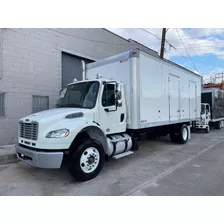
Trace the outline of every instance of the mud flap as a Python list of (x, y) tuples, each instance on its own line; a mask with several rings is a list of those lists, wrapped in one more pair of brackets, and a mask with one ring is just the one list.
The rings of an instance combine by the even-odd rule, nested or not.
[(188, 139), (191, 139), (191, 126), (189, 126), (191, 125), (187, 126), (188, 130)]

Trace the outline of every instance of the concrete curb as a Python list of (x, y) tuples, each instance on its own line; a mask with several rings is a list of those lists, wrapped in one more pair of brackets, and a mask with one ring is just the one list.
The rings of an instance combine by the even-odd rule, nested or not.
[(11, 154), (0, 155), (0, 165), (5, 164), (17, 162), (19, 161), (15, 153), (11, 153)]
[(0, 146), (0, 165), (4, 164), (13, 163), (19, 161), (16, 154), (15, 149), (15, 145), (6, 145), (4, 146)]

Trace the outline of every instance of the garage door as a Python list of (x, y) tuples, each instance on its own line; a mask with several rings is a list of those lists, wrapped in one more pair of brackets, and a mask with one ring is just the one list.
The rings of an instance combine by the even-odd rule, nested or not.
[(72, 82), (75, 77), (78, 80), (82, 80), (82, 60), (87, 64), (93, 62), (91, 60), (83, 58), (69, 54), (65, 53), (62, 53), (62, 88), (66, 85)]

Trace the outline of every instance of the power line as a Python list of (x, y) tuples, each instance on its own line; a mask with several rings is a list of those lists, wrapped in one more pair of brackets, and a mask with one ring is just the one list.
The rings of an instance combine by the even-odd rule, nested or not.
[[(189, 34), (190, 37), (185, 37), (181, 39), (184, 40), (185, 40), (193, 38), (204, 38), (213, 37), (221, 34), (206, 35), (200, 36), (192, 36)], [(180, 39), (173, 39), (172, 42), (180, 41)], [(224, 30), (224, 29), (220, 28), (223, 32)]]
[[(200, 74), (200, 73), (196, 67), (191, 60), (189, 60), (184, 56), (171, 44), (166, 40), (164, 41), (169, 44), (169, 46), (175, 49), (179, 55), (183, 58), (188, 62), (190, 62), (195, 70)], [(149, 31), (142, 28), (139, 28), (142, 30), (154, 36), (159, 40), (161, 40), (158, 36), (153, 33), (152, 33)], [(167, 30), (166, 31), (167, 33)]]
[(184, 44), (177, 29), (176, 30), (176, 31), (181, 41), (183, 46), (184, 46), (186, 52), (191, 63), (198, 73), (200, 74), (200, 73), (194, 64), (187, 50), (186, 49)]
[[(216, 49), (220, 49), (224, 48), (223, 44), (222, 46), (213, 46), (215, 47), (211, 46), (207, 46), (207, 47), (202, 45), (202, 47), (208, 51), (214, 49), (212, 48)], [(199, 47), (194, 46), (196, 47), (192, 46), (193, 47), (188, 46), (188, 47), (183, 48), (185, 47), (176, 47), (181, 50), (182, 49), (193, 49), (191, 50), (195, 49), (199, 49)], [(212, 52), (208, 52), (206, 53), (205, 51), (205, 54), (211, 53)]]
[[(200, 48), (201, 47), (209, 49), (212, 48), (224, 48), (224, 42), (222, 42), (218, 44), (213, 45), (215, 46), (211, 45), (206, 45), (202, 44), (201, 43), (199, 48), (199, 43), (197, 48), (197, 46), (193, 46), (193, 45), (185, 47), (185, 48), (189, 49), (193, 49)], [(183, 49), (183, 47), (178, 47), (179, 49)]]
[[(170, 43), (166, 40), (165, 40), (168, 45), (172, 48), (183, 58), (189, 63), (189, 60), (179, 52), (177, 48), (175, 47)], [(171, 52), (169, 52), (172, 54), (175, 54)]]
[(194, 69), (196, 69), (196, 70), (200, 75), (200, 73), (197, 69), (194, 64), (192, 64), (193, 63), (189, 60), (183, 55), (178, 51), (178, 49), (171, 44), (166, 40), (166, 43), (175, 50), (176, 50), (177, 53), (185, 60), (189, 63), (190, 62)]
[[(219, 34), (213, 34), (215, 35), (210, 35), (196, 36), (190, 36), (189, 34), (189, 37), (185, 37), (181, 39), (184, 40), (185, 40), (193, 38), (204, 38), (213, 37)], [(148, 31), (145, 29), (139, 28), (142, 30), (148, 33), (154, 35), (152, 36), (157, 36), (155, 37), (160, 40), (162, 39), (158, 37), (157, 34), (151, 33), (153, 32)], [(172, 42), (177, 42), (182, 41), (178, 38), (176, 39), (172, 39)], [(154, 28), (154, 29), (156, 33), (156, 28)], [(224, 29), (220, 28), (220, 29), (224, 31)]]
[(159, 40), (161, 40), (157, 35), (145, 29), (141, 28), (139, 28), (139, 29), (144, 31), (154, 36)]
[[(216, 66), (218, 65), (214, 65), (212, 61), (211, 63), (210, 59), (209, 61), (207, 55), (206, 57), (206, 52), (204, 52), (204, 51), (199, 44), (196, 43), (196, 39), (195, 41), (193, 38), (191, 39), (193, 43), (194, 43), (197, 48), (198, 45), (198, 51), (204, 59), (205, 64), (207, 65), (206, 61), (205, 63), (206, 60), (215, 67)], [(185, 29), (184, 31), (188, 36), (189, 34)], [(214, 68), (212, 66), (212, 69), (211, 67), (209, 71), (210, 71)], [(200, 52), (199, 50), (200, 48)]]
[[(197, 50), (198, 50), (198, 51), (200, 55), (200, 57), (203, 57), (201, 58), (205, 60), (200, 61), (203, 63), (209, 67), (211, 68), (207, 71), (209, 72), (213, 70), (214, 68), (215, 67), (219, 65), (215, 64), (209, 60), (208, 61), (208, 57), (204, 51), (199, 44), (197, 44), (195, 39), (193, 38), (191, 38), (192, 42), (196, 47), (195, 49)], [(189, 36), (190, 36), (188, 32), (186, 31), (188, 30), (182, 30)], [(209, 65), (214, 65), (210, 67)], [(194, 51), (194, 48), (192, 48), (193, 49)], [(194, 52), (197, 53), (196, 51)], [(205, 62), (207, 61), (208, 63)]]
[[(207, 60), (206, 56), (203, 55), (206, 54), (203, 50), (202, 48), (201, 50), (200, 44), (199, 46), (193, 38), (191, 38), (192, 42), (196, 47), (195, 49), (198, 50), (199, 54), (202, 54), (202, 58), (203, 56), (205, 60)], [(189, 35), (187, 31), (184, 30), (184, 32), (188, 35)], [(197, 53), (196, 50), (195, 53)]]

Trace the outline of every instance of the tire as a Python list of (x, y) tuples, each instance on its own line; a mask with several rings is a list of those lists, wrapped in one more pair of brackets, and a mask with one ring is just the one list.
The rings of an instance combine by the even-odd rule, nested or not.
[(180, 137), (180, 142), (181, 144), (185, 144), (188, 140), (189, 135), (188, 128), (186, 124), (183, 124), (181, 127), (179, 135)]
[(147, 133), (147, 140), (153, 140), (157, 139), (158, 136), (154, 133)]
[(78, 181), (86, 181), (90, 180), (94, 178), (99, 174), (103, 167), (105, 159), (105, 155), (103, 147), (99, 142), (93, 139), (88, 139), (86, 140), (81, 142), (78, 146), (76, 150), (74, 149), (69, 156), (68, 163), (68, 169), (70, 174)]
[(215, 128), (217, 129), (221, 129), (221, 122), (219, 120), (217, 123), (216, 121)]
[(138, 140), (134, 138), (132, 140), (132, 146), (131, 150), (133, 151), (137, 151), (139, 148)]
[(209, 133), (210, 130), (209, 125), (207, 128), (206, 126), (205, 133)]
[(170, 132), (170, 136), (169, 134), (171, 142), (175, 142), (176, 143), (180, 141), (180, 135), (179, 134), (171, 133)]

